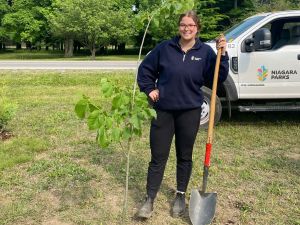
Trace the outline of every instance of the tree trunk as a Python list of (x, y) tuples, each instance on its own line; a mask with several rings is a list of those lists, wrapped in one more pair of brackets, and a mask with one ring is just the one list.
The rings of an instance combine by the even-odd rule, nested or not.
[(65, 49), (65, 52), (64, 57), (73, 57), (73, 46), (74, 40), (71, 38), (65, 38), (64, 45)]
[(26, 49), (31, 49), (32, 47), (32, 46), (31, 42), (26, 42)]
[(79, 52), (81, 47), (81, 43), (78, 41), (74, 41), (74, 50), (75, 52)]
[(91, 59), (94, 60), (95, 60), (96, 54), (96, 49), (94, 45), (91, 50)]
[(16, 48), (17, 50), (21, 49), (21, 43), (16, 43)]
[(4, 43), (0, 42), (0, 50), (4, 49), (3, 48), (3, 44)]
[(118, 45), (118, 54), (124, 54), (125, 50), (125, 43), (122, 43)]
[(234, 9), (237, 9), (237, 1), (239, 0), (234, 0)]

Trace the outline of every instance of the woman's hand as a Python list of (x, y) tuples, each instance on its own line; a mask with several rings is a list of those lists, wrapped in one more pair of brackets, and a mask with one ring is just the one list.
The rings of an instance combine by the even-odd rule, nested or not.
[(217, 49), (222, 48), (222, 55), (225, 55), (226, 53), (227, 44), (226, 39), (224, 35), (221, 35), (217, 38), (216, 43), (216, 47)]
[(150, 99), (154, 102), (157, 102), (159, 99), (159, 90), (157, 89), (154, 90), (149, 93), (149, 95)]

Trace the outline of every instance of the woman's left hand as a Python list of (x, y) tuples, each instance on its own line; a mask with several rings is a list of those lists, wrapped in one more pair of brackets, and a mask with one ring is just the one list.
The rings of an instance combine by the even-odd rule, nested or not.
[(226, 39), (224, 35), (219, 35), (221, 36), (217, 38), (216, 43), (216, 47), (217, 49), (222, 48), (222, 55), (225, 55), (226, 53), (227, 44)]

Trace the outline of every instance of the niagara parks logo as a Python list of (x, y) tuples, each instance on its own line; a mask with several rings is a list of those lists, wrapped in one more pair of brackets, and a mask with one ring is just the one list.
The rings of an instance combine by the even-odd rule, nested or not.
[(268, 75), (268, 68), (267, 70), (265, 66), (260, 66), (262, 67), (258, 68), (257, 72), (258, 72), (257, 76), (259, 81), (265, 81)]
[(257, 69), (257, 76), (259, 81), (265, 81), (267, 78), (269, 76), (271, 80), (288, 80), (292, 77), (294, 76), (298, 76), (298, 74), (297, 70), (293, 69), (277, 69), (275, 70), (273, 69), (269, 71), (263, 64), (261, 67)]

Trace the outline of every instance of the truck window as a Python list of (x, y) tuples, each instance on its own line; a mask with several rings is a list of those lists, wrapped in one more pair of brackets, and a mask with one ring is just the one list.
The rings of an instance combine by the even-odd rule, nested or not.
[(290, 45), (300, 45), (300, 22), (298, 23), (294, 23), (293, 26), (291, 26), (288, 28), (291, 34), (290, 40), (289, 40), (287, 44)]
[(227, 41), (230, 42), (232, 41), (239, 36), (244, 32), (248, 30), (248, 28), (249, 28), (264, 18), (266, 17), (264, 16), (260, 15), (262, 16), (257, 16), (251, 17), (234, 26), (228, 30), (224, 32)]
[(300, 44), (300, 18), (295, 17), (297, 18), (288, 18), (278, 19), (271, 22), (263, 26), (264, 28), (268, 28), (271, 32), (272, 38), (272, 50), (275, 50), (287, 45), (295, 45)]

